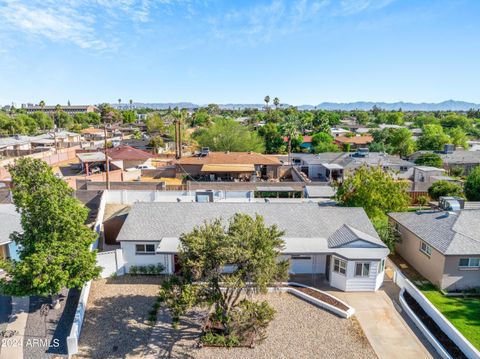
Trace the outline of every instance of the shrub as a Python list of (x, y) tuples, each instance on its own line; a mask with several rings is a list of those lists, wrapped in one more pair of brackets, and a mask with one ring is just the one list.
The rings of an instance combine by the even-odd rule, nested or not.
[(253, 332), (258, 335), (260, 341), (265, 339), (265, 332), (268, 325), (273, 318), (276, 312), (275, 309), (270, 306), (267, 301), (258, 302), (254, 302), (244, 299), (239, 304), (237, 308), (232, 312), (230, 320), (232, 328), (232, 333), (235, 333), (238, 337), (242, 337), (246, 334)]
[(417, 203), (421, 206), (423, 207), (427, 205), (429, 201), (428, 197), (423, 195), (422, 195), (417, 198)]
[(463, 197), (463, 191), (462, 187), (458, 184), (447, 181), (441, 180), (440, 181), (434, 182), (428, 190), (428, 194), (432, 199), (437, 200), (442, 196), (458, 196)]
[(207, 332), (201, 337), (201, 341), (205, 344), (220, 346), (231, 347), (238, 346), (240, 342), (240, 340), (235, 334), (231, 334), (227, 336), (225, 336), (221, 334), (216, 334), (211, 332)]
[(465, 183), (465, 194), (468, 200), (473, 201), (480, 201), (480, 167), (475, 167), (469, 175)]
[(131, 266), (129, 272), (132, 275), (157, 275), (161, 274), (165, 270), (165, 266), (160, 263), (156, 265), (152, 264), (145, 266)]
[(444, 165), (442, 159), (438, 154), (434, 153), (425, 153), (421, 155), (415, 160), (415, 164), (420, 165), (426, 166), (430, 166), (440, 168)]

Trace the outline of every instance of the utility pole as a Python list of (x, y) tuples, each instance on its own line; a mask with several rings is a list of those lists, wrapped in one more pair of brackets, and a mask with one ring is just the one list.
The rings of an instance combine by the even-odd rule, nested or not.
[(180, 116), (175, 119), (175, 155), (176, 159), (180, 159), (182, 156), (182, 145), (181, 126), (181, 120)]
[(109, 163), (107, 149), (107, 128), (105, 120), (104, 122), (104, 151), (105, 155), (106, 171), (106, 189), (109, 190), (110, 190), (109, 171)]

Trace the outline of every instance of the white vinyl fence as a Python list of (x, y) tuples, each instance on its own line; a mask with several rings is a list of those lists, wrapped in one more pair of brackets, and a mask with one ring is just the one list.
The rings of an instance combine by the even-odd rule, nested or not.
[(427, 339), (432, 345), (442, 358), (449, 358), (451, 357), (442, 346), (428, 330), (408, 306), (403, 297), (404, 291), (407, 291), (418, 303), (422, 308), (435, 322), (442, 330), (462, 351), (469, 359), (480, 359), (480, 353), (450, 322), (425, 296), (412, 282), (405, 277), (398, 267), (389, 260), (388, 266), (394, 269), (394, 281), (401, 289), (399, 300), (403, 308), (417, 326), (424, 334)]
[(113, 275), (121, 275), (125, 274), (124, 262), (122, 249), (115, 249), (115, 250), (97, 253), (97, 265), (102, 267), (101, 277), (105, 278), (109, 277)]

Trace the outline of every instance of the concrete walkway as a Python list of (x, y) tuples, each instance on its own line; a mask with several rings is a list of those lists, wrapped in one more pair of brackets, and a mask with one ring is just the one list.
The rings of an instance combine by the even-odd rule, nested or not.
[(23, 342), (25, 331), (29, 310), (29, 297), (12, 297), (12, 311), (10, 321), (7, 325), (6, 330), (9, 331), (16, 331), (16, 335), (5, 339), (6, 343), (2, 346), (0, 354), (0, 359), (23, 359)]
[(364, 331), (374, 350), (380, 359), (397, 359), (412, 358), (419, 359), (437, 357), (433, 350), (425, 340), (415, 333), (416, 329), (411, 327), (397, 310), (398, 306), (389, 295), (396, 295), (388, 292), (397, 290), (389, 287), (395, 285), (391, 282), (385, 282), (381, 290), (374, 292), (345, 292), (330, 290), (331, 294), (336, 296), (354, 307), (356, 311), (355, 315)]

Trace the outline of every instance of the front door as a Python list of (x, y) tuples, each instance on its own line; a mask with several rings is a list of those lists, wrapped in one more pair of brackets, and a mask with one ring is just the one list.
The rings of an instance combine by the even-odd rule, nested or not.
[(326, 263), (325, 276), (327, 281), (329, 281), (330, 267), (331, 257), (332, 256), (328, 255), (326, 257)]
[(174, 260), (174, 273), (177, 274), (180, 270), (181, 267), (180, 264), (178, 255), (175, 254), (173, 258)]

